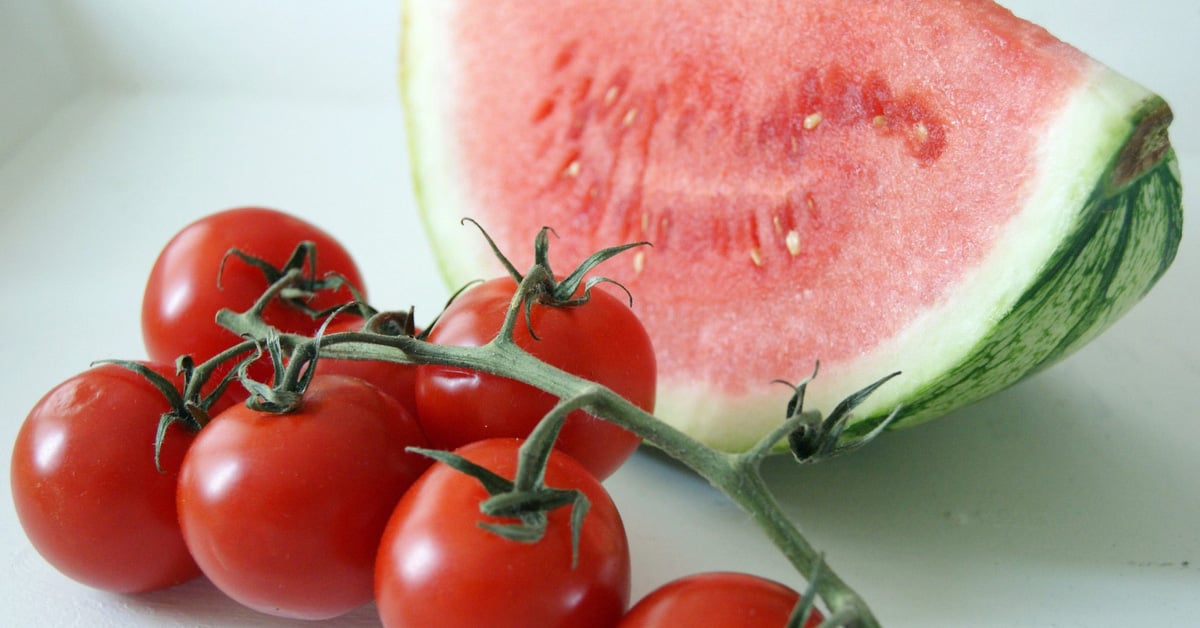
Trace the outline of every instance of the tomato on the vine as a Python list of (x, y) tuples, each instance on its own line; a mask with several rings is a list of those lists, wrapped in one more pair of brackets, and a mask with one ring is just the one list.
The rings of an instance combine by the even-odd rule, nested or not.
[[(778, 582), (750, 574), (730, 572), (713, 572), (686, 576), (668, 583), (651, 592), (631, 608), (617, 628), (673, 628), (677, 626), (705, 626), (711, 628), (778, 628), (786, 625), (801, 596), (797, 591)], [(824, 619), (818, 609), (813, 608), (803, 628), (816, 628)]]
[[(239, 207), (205, 216), (185, 227), (167, 243), (152, 267), (143, 296), (141, 322), (144, 343), (150, 359), (171, 363), (180, 355), (189, 354), (199, 363), (236, 344), (240, 339), (214, 322), (216, 312), (222, 308), (243, 311), (255, 303), (270, 285), (263, 270), (235, 256), (226, 256), (232, 248), (279, 268), (285, 264), (301, 241), (312, 241), (317, 249), (315, 275), (319, 278), (330, 272), (339, 274), (366, 296), (358, 267), (344, 247), (329, 234), (310, 223), (280, 211), (257, 207)], [(322, 322), (278, 299), (263, 311), (263, 321), (285, 332), (312, 335)], [(345, 287), (335, 290), (317, 292), (307, 304), (316, 311), (331, 308), (354, 300), (350, 291)], [(266, 360), (257, 376), (271, 374)], [(306, 261), (304, 268), (307, 273), (314, 270)]]
[[(534, 303), (527, 323), (523, 315), (513, 332), (516, 344), (544, 362), (607, 387), (646, 411), (653, 411), (656, 391), (656, 362), (650, 338), (629, 305), (602, 288), (592, 288), (590, 299), (583, 305), (554, 306)], [(493, 436), (525, 438), (557, 401), (554, 396), (517, 381), (453, 367), (425, 365), (418, 368), (416, 387), (417, 412), (429, 440), (435, 448), (450, 449)], [(433, 326), (427, 340), (436, 344), (456, 346), (481, 346), (497, 335), (517, 286), (516, 280), (503, 276), (472, 287), (452, 301)], [(607, 478), (633, 453), (641, 439), (627, 430), (577, 410), (565, 421), (557, 446), (587, 467), (600, 480)]]
[(336, 617), (368, 601), (372, 595), (374, 558), (384, 526), (401, 495), (429, 464), (429, 460), (404, 448), (426, 444), (418, 424), (397, 400), (365, 381), (343, 375), (314, 376), (298, 409), (283, 415), (257, 411), (245, 405), (233, 406), (212, 419), (195, 440), (182, 464), (178, 489), (179, 517), (186, 543), (206, 576), (220, 589), (240, 603), (265, 613), (293, 618), (314, 619)]
[[(377, 606), (384, 626), (438, 626), (444, 628), (488, 626), (492, 628), (540, 626), (611, 627), (625, 610), (630, 592), (630, 556), (624, 528), (616, 507), (600, 483), (580, 464), (556, 450), (549, 457), (544, 483), (552, 488), (581, 490), (591, 503), (580, 528), (577, 565), (572, 565), (571, 509), (566, 507), (550, 511), (545, 536), (531, 543), (510, 540), (479, 526), (480, 522), (503, 523), (505, 519), (482, 516), (479, 504), (490, 496), (477, 479), (438, 462), (404, 495), (389, 522), (380, 545), (375, 583)], [(463, 447), (455, 453), (505, 478), (514, 478), (520, 441), (516, 439), (490, 439)]]
[[(200, 574), (186, 547), (177, 520), (175, 494), (179, 466), (195, 434), (178, 424), (166, 430), (156, 466), (155, 439), (161, 415), (173, 409), (167, 398), (142, 375), (112, 363), (91, 368), (56, 386), (35, 405), (20, 428), (12, 454), (11, 479), (13, 497), (19, 519), (33, 546), (48, 562), (64, 574), (91, 587), (122, 593), (140, 592), (172, 586)], [(148, 367), (178, 384), (173, 366), (148, 363)]]

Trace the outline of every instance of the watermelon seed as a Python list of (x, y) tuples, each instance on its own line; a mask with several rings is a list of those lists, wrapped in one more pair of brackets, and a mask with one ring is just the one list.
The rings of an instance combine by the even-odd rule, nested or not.
[(800, 234), (795, 230), (789, 230), (785, 237), (785, 245), (790, 255), (794, 257), (800, 253)]
[(756, 247), (751, 247), (749, 250), (749, 255), (752, 262), (756, 267), (762, 267), (763, 264), (760, 250)]
[(618, 86), (614, 85), (609, 87), (604, 96), (603, 102), (605, 106), (611, 106), (616, 100), (618, 96), (620, 91)]
[(872, 124), (877, 128), (884, 128), (887, 124), (887, 118), (883, 115), (877, 115), (872, 119)]
[(638, 112), (637, 108), (631, 108), (625, 115), (623, 118), (622, 123), (625, 127), (629, 127), (633, 125), (637, 117)]
[(664, 214), (659, 217), (655, 241), (656, 246), (664, 246), (667, 241), (671, 224), (671, 222), (669, 214)]
[(923, 122), (918, 122), (913, 127), (916, 137), (919, 142), (924, 143), (928, 140), (929, 134), (928, 128), (926, 126)]
[(563, 176), (565, 177), (574, 178), (578, 176), (582, 167), (578, 160), (572, 160), (563, 171)]
[(645, 251), (639, 251), (634, 254), (632, 261), (635, 274), (640, 274), (644, 270), (645, 264)]
[(822, 114), (819, 112), (815, 112), (805, 117), (803, 124), (804, 129), (809, 130), (813, 130), (822, 122), (823, 118)]

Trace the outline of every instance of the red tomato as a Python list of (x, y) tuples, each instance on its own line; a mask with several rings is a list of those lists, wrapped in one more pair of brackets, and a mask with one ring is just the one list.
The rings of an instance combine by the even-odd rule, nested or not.
[[(327, 233), (300, 219), (272, 209), (244, 207), (211, 214), (187, 226), (168, 242), (153, 266), (143, 296), (141, 325), (147, 354), (154, 360), (170, 363), (181, 355), (189, 354), (198, 362), (206, 360), (241, 340), (214, 322), (216, 312), (224, 306), (238, 312), (248, 308), (266, 291), (269, 283), (261, 270), (236, 257), (226, 255), (233, 247), (278, 267), (285, 265), (298, 243), (306, 240), (316, 243), (318, 278), (331, 271), (341, 274), (365, 295), (365, 289), (358, 269), (347, 251)], [(321, 323), (298, 309), (278, 301), (265, 308), (264, 321), (283, 331), (311, 335)], [(322, 310), (353, 300), (350, 290), (343, 288), (336, 291), (319, 291), (309, 303), (312, 308)], [(268, 361), (262, 360), (262, 368), (254, 372), (254, 378), (269, 381), (271, 374)]]
[[(782, 584), (753, 575), (728, 572), (715, 572), (692, 575), (671, 582), (653, 591), (635, 605), (618, 624), (618, 628), (673, 628), (677, 626), (704, 626), (708, 628), (777, 628), (786, 625), (801, 596), (798, 592)], [(824, 619), (815, 607), (805, 623), (805, 628), (816, 628)]]
[[(317, 359), (315, 374), (339, 374), (357, 377), (373, 384), (399, 401), (413, 416), (417, 416), (415, 393), (416, 366), (376, 360)], [(327, 334), (351, 331), (361, 331), (364, 323), (363, 318), (356, 316), (345, 316), (334, 320), (326, 329)]]
[[(535, 304), (531, 312), (532, 327), (539, 340), (533, 339), (522, 317), (515, 332), (515, 343), (544, 362), (607, 387), (647, 411), (653, 411), (656, 387), (656, 364), (651, 341), (629, 305), (601, 289), (594, 289), (586, 306), (557, 307)], [(495, 437), (526, 437), (558, 400), (553, 396), (516, 381), (461, 369), (437, 366), (419, 366), (415, 390), (419, 417), (434, 448), (452, 449), (474, 441)], [(479, 346), (491, 340), (499, 330), (517, 283), (505, 276), (476, 286), (454, 299), (433, 327), (428, 338), (432, 343), (455, 346)], [(565, 422), (557, 446), (587, 467), (600, 480), (607, 478), (631, 455), (641, 441), (635, 435), (611, 423), (576, 410)]]
[[(155, 468), (154, 443), (160, 416), (172, 408), (161, 392), (140, 375), (120, 366), (108, 364), (90, 369), (56, 386), (35, 405), (20, 429), (13, 451), (11, 474), (12, 491), (18, 517), (33, 546), (50, 564), (71, 578), (95, 588), (124, 593), (140, 592), (167, 587), (193, 578), (200, 573), (184, 543), (176, 517), (175, 492), (179, 466), (195, 434), (178, 425), (167, 430), (160, 454), (161, 473)], [(174, 367), (150, 365), (155, 370), (174, 381)]]
[[(551, 453), (544, 483), (552, 488), (579, 489), (591, 500), (580, 533), (578, 564), (573, 569), (569, 506), (551, 511), (545, 537), (534, 543), (513, 542), (477, 525), (483, 518), (497, 524), (506, 520), (483, 517), (479, 504), (489, 496), (478, 480), (438, 462), (403, 497), (388, 524), (380, 546), (375, 583), (377, 606), (384, 626), (413, 626), (515, 628), (538, 626), (606, 627), (614, 625), (627, 605), (630, 587), (630, 556), (624, 528), (615, 506), (598, 481), (577, 462), (560, 452)], [(506, 478), (514, 478), (519, 440), (494, 439), (475, 443), (458, 450), (460, 455)]]
[(388, 517), (405, 490), (429, 464), (428, 459), (404, 450), (425, 442), (416, 422), (396, 400), (363, 381), (349, 376), (315, 376), (305, 393), (302, 407), (290, 414), (268, 414), (239, 405), (220, 413), (200, 433), (182, 464), (178, 493), (179, 515), (186, 543), (206, 576), (231, 598), (262, 612), (291, 618), (314, 619), (334, 617), (367, 602), (371, 598), (375, 552)]

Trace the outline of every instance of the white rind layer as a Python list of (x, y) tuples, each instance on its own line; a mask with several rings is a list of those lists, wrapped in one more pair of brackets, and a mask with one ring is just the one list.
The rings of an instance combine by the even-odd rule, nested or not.
[(467, 193), (469, 174), (457, 169), (464, 161), (456, 151), (455, 143), (447, 140), (452, 136), (450, 113), (453, 109), (452, 96), (456, 91), (454, 52), (450, 45), (454, 39), (449, 30), (457, 3), (449, 0), (442, 2), (404, 2), (403, 7), (403, 34), (400, 63), (401, 92), (414, 177), (414, 190), (427, 233), (435, 244), (440, 270), (453, 288), (475, 279), (483, 264), (482, 259), (463, 253), (481, 250), (478, 232), (463, 227), (458, 221), (473, 215)]

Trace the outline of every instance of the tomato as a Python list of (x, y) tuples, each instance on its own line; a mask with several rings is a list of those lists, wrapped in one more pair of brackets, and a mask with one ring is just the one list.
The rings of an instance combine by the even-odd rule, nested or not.
[[(303, 220), (275, 210), (255, 207), (242, 207), (211, 214), (188, 225), (168, 242), (152, 267), (143, 295), (141, 323), (146, 353), (153, 360), (171, 363), (180, 355), (189, 354), (199, 363), (236, 344), (240, 339), (214, 322), (215, 315), (222, 307), (244, 312), (265, 292), (269, 284), (262, 270), (234, 256), (225, 257), (232, 247), (281, 268), (301, 241), (314, 241), (317, 251), (316, 276), (337, 272), (366, 295), (362, 279), (352, 257), (332, 236)], [(311, 335), (321, 323), (299, 309), (278, 300), (267, 307), (263, 314), (264, 321), (286, 332)], [(318, 291), (308, 305), (320, 311), (354, 300), (350, 291), (344, 287), (334, 291)], [(255, 379), (270, 380), (269, 360), (261, 360), (261, 367), (253, 372)]]
[[(405, 494), (388, 523), (380, 546), (375, 583), (377, 608), (385, 626), (489, 627), (570, 626), (580, 628), (615, 625), (627, 605), (630, 587), (630, 555), (623, 525), (615, 506), (599, 482), (583, 466), (557, 450), (550, 456), (545, 479), (547, 487), (581, 490), (591, 501), (580, 530), (578, 564), (573, 568), (569, 506), (551, 511), (545, 536), (534, 544), (509, 540), (477, 525), (483, 518), (495, 523), (506, 521), (482, 516), (479, 505), (489, 494), (476, 479), (438, 462)], [(515, 439), (493, 439), (467, 445), (456, 453), (506, 478), (514, 478), (519, 441)]]
[[(536, 304), (531, 308), (531, 326), (539, 340), (535, 340), (523, 319), (516, 325), (515, 343), (541, 360), (566, 371), (605, 386), (647, 411), (653, 411), (656, 387), (656, 363), (650, 339), (631, 308), (625, 302), (602, 289), (593, 289), (586, 305), (559, 307)], [(418, 415), (434, 448), (453, 449), (473, 441), (494, 437), (525, 437), (558, 400), (553, 396), (516, 381), (457, 368), (425, 365), (418, 368), (416, 391)], [(454, 299), (434, 325), (428, 338), (432, 343), (457, 346), (479, 346), (491, 340), (498, 332), (517, 284), (513, 279), (504, 276), (473, 287)], [(640, 442), (635, 435), (613, 424), (577, 410), (566, 420), (557, 445), (603, 481), (631, 455)]]
[[(635, 605), (618, 624), (618, 628), (672, 628), (678, 626), (705, 626), (709, 628), (778, 628), (786, 625), (801, 596), (796, 590), (771, 580), (748, 574), (728, 572), (713, 572), (687, 576), (666, 584), (653, 591)], [(805, 624), (805, 628), (816, 628), (823, 620), (822, 614), (814, 608)]]
[[(397, 399), (413, 416), (417, 416), (415, 393), (416, 365), (375, 360), (317, 359), (315, 374), (339, 374), (357, 377), (375, 385), (383, 391)], [(356, 316), (344, 316), (333, 320), (324, 332), (328, 334), (351, 331), (361, 331), (364, 324), (363, 318)]]
[(244, 605), (268, 614), (310, 620), (338, 616), (370, 600), (372, 592), (374, 556), (385, 525), (399, 497), (430, 463), (425, 457), (404, 451), (407, 446), (423, 446), (425, 441), (415, 420), (395, 399), (357, 378), (329, 375), (313, 377), (299, 409), (287, 414), (268, 414), (239, 404), (219, 414), (202, 430), (185, 458), (180, 473), (178, 495), (179, 515), (186, 543), (206, 576), (223, 592)]
[[(34, 548), (52, 565), (67, 576), (92, 587), (120, 593), (141, 592), (171, 586), (194, 578), (200, 572), (186, 549), (177, 521), (175, 499), (177, 471), (194, 434), (178, 424), (167, 430), (160, 452), (161, 473), (156, 469), (154, 444), (160, 416), (172, 408), (162, 393), (140, 375), (121, 366), (106, 364), (87, 370), (56, 386), (35, 405), (20, 428), (12, 454), (11, 479), (13, 497), (19, 519)], [(174, 366), (148, 365), (169, 379), (175, 380)]]

